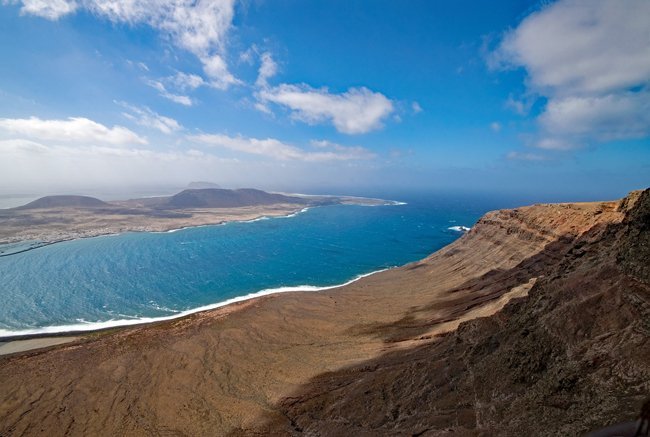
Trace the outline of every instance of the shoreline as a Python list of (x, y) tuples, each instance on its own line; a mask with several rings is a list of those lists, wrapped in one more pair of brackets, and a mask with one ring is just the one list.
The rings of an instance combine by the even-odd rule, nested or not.
[[(296, 292), (317, 292), (341, 288), (373, 275), (395, 269), (404, 266), (393, 266), (358, 275), (352, 279), (340, 284), (325, 286), (304, 285), (270, 288), (240, 296), (234, 297), (223, 301), (205, 305), (191, 309), (181, 311), (170, 316), (152, 317), (143, 317), (135, 319), (121, 319), (102, 322), (93, 322), (70, 325), (62, 325), (16, 331), (0, 332), (0, 347), (12, 342), (20, 342), (40, 339), (74, 337), (72, 341), (82, 338), (87, 335), (115, 329), (148, 326), (188, 317), (200, 313), (208, 312), (244, 302), (250, 303), (254, 300), (273, 295)], [(88, 329), (89, 324), (97, 327)], [(4, 355), (0, 351), (0, 356)], [(32, 350), (37, 348), (25, 349)]]
[[(237, 218), (222, 218), (213, 222), (195, 224), (191, 224), (183, 226), (168, 224), (168, 226), (162, 225), (160, 229), (153, 229), (154, 225), (146, 225), (142, 228), (135, 225), (131, 228), (127, 227), (116, 231), (96, 231), (90, 230), (83, 233), (79, 230), (80, 236), (73, 233), (65, 235), (60, 238), (38, 238), (38, 236), (27, 239), (5, 240), (0, 242), (0, 250), (3, 246), (16, 245), (23, 243), (35, 242), (33, 246), (20, 249), (14, 252), (6, 253), (0, 252), (0, 258), (15, 255), (62, 242), (110, 236), (116, 236), (128, 233), (172, 233), (184, 230), (202, 227), (227, 225), (229, 223), (250, 223), (262, 220), (277, 218), (289, 218), (294, 217), (313, 208), (331, 205), (320, 205), (316, 204), (307, 206), (301, 205), (296, 205), (278, 214), (274, 214), (272, 209), (267, 211), (262, 210), (258, 214), (248, 218), (243, 219)], [(339, 205), (378, 206), (401, 206), (408, 203), (398, 201), (381, 199), (365, 198), (354, 198), (357, 199), (383, 203), (351, 203), (343, 202), (337, 204)], [(273, 207), (279, 205), (268, 205), (266, 206)]]
[[(67, 238), (51, 241), (43, 241), (36, 245), (10, 253), (0, 253), (0, 257), (6, 257), (42, 248), (51, 245), (65, 242), (105, 237), (117, 236), (129, 233), (143, 233), (160, 234), (173, 233), (196, 228), (225, 225), (231, 223), (250, 223), (266, 219), (281, 218), (289, 218), (294, 217), (312, 208), (319, 207), (317, 205), (294, 210), (286, 214), (276, 215), (263, 214), (254, 218), (240, 220), (236, 219), (230, 220), (227, 219), (212, 223), (184, 226), (176, 228), (172, 228), (159, 230), (146, 230), (128, 229), (118, 232), (114, 232), (98, 233), (94, 235), (86, 235), (77, 237)], [(26, 243), (33, 240), (18, 240), (14, 242), (0, 243), (0, 248), (5, 245)]]
[[(104, 331), (157, 324), (188, 317), (194, 314), (211, 311), (228, 306), (261, 298), (265, 296), (290, 292), (315, 292), (335, 289), (344, 287), (366, 277), (389, 270), (397, 268), (402, 266), (392, 266), (357, 275), (344, 283), (325, 286), (319, 286), (307, 284), (295, 286), (284, 286), (273, 288), (266, 288), (259, 291), (190, 309), (179, 311), (173, 314), (165, 316), (141, 317), (130, 319), (122, 319), (62, 325), (12, 331), (0, 329), (0, 347), (15, 342), (27, 342), (38, 339), (53, 339), (67, 337), (75, 337), (71, 341), (82, 339), (89, 334), (100, 333)], [(9, 256), (68, 241), (115, 236), (133, 232), (140, 232), (161, 234), (172, 233), (201, 227), (222, 226), (231, 223), (250, 223), (270, 219), (291, 218), (317, 207), (326, 205), (314, 205), (295, 209), (286, 214), (278, 215), (264, 214), (251, 219), (239, 220), (225, 220), (215, 223), (181, 227), (158, 231), (128, 231), (85, 236), (49, 242), (13, 253), (0, 255)], [(381, 199), (370, 199), (385, 202), (379, 205), (370, 205), (360, 204), (357, 206), (397, 206), (406, 205), (405, 202)], [(48, 345), (21, 350), (20, 352), (42, 348)], [(343, 203), (339, 205), (356, 205)], [(5, 355), (0, 351), (0, 356)]]

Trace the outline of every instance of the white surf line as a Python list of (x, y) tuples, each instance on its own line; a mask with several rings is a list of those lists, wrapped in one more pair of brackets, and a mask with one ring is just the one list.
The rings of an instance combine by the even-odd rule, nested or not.
[(88, 332), (117, 327), (131, 326), (148, 324), (156, 322), (168, 321), (173, 320), (197, 313), (217, 309), (235, 303), (246, 301), (267, 295), (300, 291), (319, 291), (330, 290), (346, 286), (366, 277), (385, 271), (389, 270), (396, 267), (390, 267), (360, 275), (344, 283), (330, 286), (318, 286), (308, 285), (290, 286), (264, 289), (260, 291), (242, 296), (235, 297), (224, 301), (187, 310), (181, 311), (174, 315), (157, 317), (142, 317), (134, 319), (126, 319), (110, 320), (102, 322), (90, 322), (66, 325), (52, 326), (25, 330), (13, 331), (0, 329), (0, 341), (9, 340), (14, 337), (33, 335), (69, 333), (78, 332)]
[(453, 226), (446, 228), (449, 230), (455, 231), (458, 232), (464, 232), (462, 233), (469, 232), (471, 229), (471, 227), (469, 227), (460, 225), (458, 226)]
[(147, 233), (158, 234), (173, 233), (185, 230), (204, 227), (223, 226), (232, 223), (250, 223), (267, 220), (274, 219), (291, 218), (303, 213), (312, 208), (318, 207), (314, 206), (312, 207), (307, 207), (300, 210), (288, 213), (289, 214), (275, 216), (271, 215), (263, 215), (255, 218), (242, 220), (224, 220), (220, 222), (211, 224), (206, 224), (187, 226), (172, 229), (163, 231), (143, 231)]

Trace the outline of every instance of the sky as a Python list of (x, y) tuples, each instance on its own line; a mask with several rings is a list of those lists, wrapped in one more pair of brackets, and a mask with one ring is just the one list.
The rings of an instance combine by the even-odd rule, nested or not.
[(631, 190), (650, 186), (650, 2), (646, 0), (472, 1), (238, 0), (0, 0), (0, 195), (164, 191), (183, 187), (193, 181), (210, 181), (225, 187), (254, 187), (276, 191), (353, 194), (401, 190), (523, 195), (541, 199), (573, 200), (615, 198)]

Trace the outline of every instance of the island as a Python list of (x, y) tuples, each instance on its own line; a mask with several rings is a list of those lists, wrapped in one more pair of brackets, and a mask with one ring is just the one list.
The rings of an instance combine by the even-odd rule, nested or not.
[(246, 221), (264, 217), (273, 217), (289, 215), (311, 207), (339, 204), (374, 205), (389, 204), (393, 202), (380, 199), (346, 196), (306, 195), (271, 193), (256, 189), (193, 188), (184, 190), (174, 195), (106, 202), (93, 197), (73, 195), (59, 195), (43, 197), (20, 207), (0, 210), (0, 256), (6, 256), (45, 245), (67, 240), (128, 232), (163, 232), (196, 226), (220, 224), (231, 221)]

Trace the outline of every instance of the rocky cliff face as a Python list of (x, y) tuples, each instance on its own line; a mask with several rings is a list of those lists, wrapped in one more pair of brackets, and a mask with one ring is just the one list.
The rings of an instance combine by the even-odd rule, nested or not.
[[(514, 300), (496, 315), (466, 322), (456, 331), (441, 337), (438, 341), (404, 351), (392, 352), (359, 365), (318, 376), (296, 393), (280, 402), (289, 423), (277, 421), (269, 427), (297, 434), (371, 435), (381, 433), (396, 435), (578, 435), (606, 425), (634, 419), (644, 398), (650, 393), (650, 299), (648, 226), (650, 222), (650, 191), (633, 193), (618, 204), (561, 205), (497, 212), (486, 215), (462, 243), (482, 239), (484, 244), (500, 246), (504, 236), (516, 234), (523, 248), (544, 243), (544, 250), (512, 266), (513, 250), (504, 251), (502, 265), (510, 269), (482, 275), (471, 292), (485, 295), (485, 289), (499, 289), (511, 277), (537, 278), (525, 299)], [(427, 260), (432, 262), (457, 250), (453, 246)]]
[(487, 213), (465, 237), (419, 262), (374, 275), (342, 288), (316, 293), (291, 293), (270, 296), (179, 320), (87, 337), (75, 343), (45, 351), (0, 358), (0, 435), (48, 434), (121, 435), (506, 435), (578, 435), (592, 429), (633, 418), (650, 387), (650, 288), (648, 275), (650, 191), (644, 190), (617, 202), (541, 205)]

